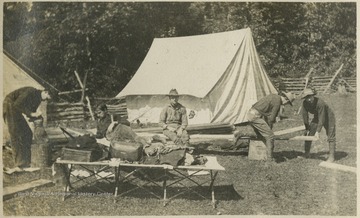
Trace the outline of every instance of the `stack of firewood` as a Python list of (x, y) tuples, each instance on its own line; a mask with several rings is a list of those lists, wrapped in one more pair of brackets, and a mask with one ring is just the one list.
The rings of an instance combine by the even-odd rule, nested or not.
[(47, 104), (47, 121), (50, 122), (73, 121), (83, 121), (88, 114), (88, 113), (85, 109), (83, 104), (81, 103), (55, 103), (51, 104)]
[[(233, 125), (226, 123), (209, 123), (207, 124), (199, 124), (189, 125), (186, 130), (190, 134), (232, 134), (234, 127)], [(162, 129), (159, 127), (155, 127), (157, 128), (152, 128), (134, 129), (135, 133), (136, 132), (161, 133), (162, 133)]]

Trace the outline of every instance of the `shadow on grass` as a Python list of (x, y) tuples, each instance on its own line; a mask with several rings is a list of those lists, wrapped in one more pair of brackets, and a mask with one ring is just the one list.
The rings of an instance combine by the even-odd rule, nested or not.
[[(118, 196), (118, 201), (122, 197), (144, 198), (157, 199), (163, 199), (164, 192), (162, 187), (148, 184), (142, 188), (139, 187), (131, 183), (124, 183), (119, 187)], [(174, 197), (175, 199), (198, 200), (211, 200), (212, 197), (210, 187), (207, 185), (201, 187), (197, 186), (175, 187), (167, 187), (166, 192), (167, 199), (172, 199), (173, 196), (177, 195), (179, 196)], [(221, 185), (219, 186), (214, 186), (215, 199), (225, 201), (236, 200), (240, 200), (245, 199), (239, 195), (232, 185)], [(107, 193), (112, 196), (114, 192), (114, 186), (110, 184), (104, 183), (98, 183), (96, 186), (101, 187), (101, 191), (94, 186), (89, 186), (81, 187), (73, 191), (73, 193), (81, 193), (88, 196), (93, 195), (99, 195), (99, 193)]]
[[(303, 152), (295, 151), (284, 151), (280, 152), (274, 153), (274, 157), (278, 163), (283, 162), (284, 162), (291, 159), (295, 159), (299, 157), (304, 155), (304, 153)], [(325, 161), (327, 158), (328, 152), (320, 152), (316, 153), (310, 153), (310, 157), (307, 159), (315, 159)], [(335, 154), (335, 160), (339, 160), (344, 158), (349, 155), (345, 152), (341, 151), (336, 151)]]
[[(320, 152), (312, 154), (310, 156), (311, 159), (317, 159), (325, 161), (327, 158), (328, 152)], [(336, 151), (335, 154), (335, 160), (339, 160), (344, 158), (348, 156), (348, 153), (341, 151)]]
[(224, 146), (220, 144), (208, 143), (204, 142), (206, 143), (200, 143), (196, 144), (195, 149), (193, 154), (196, 155), (207, 155), (205, 154), (212, 155), (232, 156), (241, 156), (239, 155), (247, 156), (248, 152), (248, 148), (238, 148), (232, 145), (228, 146)]
[[(166, 187), (166, 193), (167, 199), (172, 199), (173, 196), (175, 199), (198, 200), (202, 200), (207, 199), (211, 200), (212, 197), (210, 187), (208, 186), (199, 187), (199, 186), (193, 187), (195, 186), (189, 186), (185, 187)], [(119, 190), (119, 195), (124, 196), (138, 198), (146, 198), (163, 199), (163, 191), (162, 187), (152, 186), (146, 186), (146, 189), (142, 188), (137, 188), (137, 186), (129, 183), (125, 183)], [(221, 186), (215, 186), (214, 189), (215, 199), (225, 201), (236, 200), (240, 200), (245, 198), (239, 195), (232, 185), (223, 185)], [(134, 190), (125, 194), (121, 194), (131, 189), (135, 189)]]
[(241, 150), (204, 150), (206, 149), (201, 150), (197, 149), (199, 150), (196, 150), (196, 154), (210, 155), (214, 155), (231, 156), (246, 156), (248, 155), (248, 151), (247, 149)]

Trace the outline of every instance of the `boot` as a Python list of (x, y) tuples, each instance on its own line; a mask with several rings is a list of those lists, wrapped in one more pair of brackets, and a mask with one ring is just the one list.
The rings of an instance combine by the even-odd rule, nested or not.
[(273, 155), (274, 145), (274, 141), (273, 139), (270, 139), (266, 140), (266, 146), (267, 160), (270, 161), (274, 161)]
[(329, 142), (329, 156), (327, 160), (327, 162), (334, 162), (335, 160), (335, 152), (336, 142)]
[(312, 142), (310, 141), (305, 141), (304, 147), (305, 153), (304, 154), (304, 158), (309, 158), (310, 157), (310, 153)]

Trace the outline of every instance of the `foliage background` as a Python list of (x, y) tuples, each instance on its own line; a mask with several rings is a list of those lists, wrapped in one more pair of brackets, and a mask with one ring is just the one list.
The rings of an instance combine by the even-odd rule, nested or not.
[(314, 3), (294, 2), (106, 2), (8, 2), (4, 3), (3, 36), (4, 49), (18, 60), (58, 89), (62, 91), (80, 88), (74, 75), (75, 70), (79, 73), (81, 78), (87, 77), (88, 94), (93, 97), (114, 97), (128, 82), (141, 64), (149, 49), (154, 38), (184, 36), (221, 32), (250, 27), (258, 53), (269, 76), (274, 79), (281, 77), (304, 77), (310, 68), (314, 68), (313, 75), (331, 75), (344, 63), (341, 76), (356, 76), (356, 2), (320, 2)]

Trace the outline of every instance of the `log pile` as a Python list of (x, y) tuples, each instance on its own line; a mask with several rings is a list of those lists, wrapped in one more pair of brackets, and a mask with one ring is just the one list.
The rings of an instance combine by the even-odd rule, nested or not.
[[(211, 123), (207, 124), (199, 124), (189, 125), (186, 130), (187, 130), (188, 134), (232, 134), (234, 129), (233, 125), (226, 123)], [(161, 127), (156, 127), (154, 128), (134, 129), (135, 132), (140, 133), (146, 132), (151, 133), (155, 133), (159, 134), (163, 132)]]
[(47, 105), (47, 121), (50, 122), (74, 121), (82, 121), (87, 117), (89, 116), (89, 112), (86, 109), (82, 103), (53, 103)]
[(47, 127), (45, 130), (48, 136), (49, 144), (54, 145), (58, 145), (65, 144), (69, 142), (69, 137), (66, 136), (60, 128), (56, 127)]
[(115, 120), (119, 121), (121, 119), (126, 119), (128, 118), (127, 107), (125, 98), (95, 98), (96, 105), (105, 104), (107, 106), (109, 114), (113, 115), (114, 119)]
[(191, 134), (229, 134), (233, 133), (234, 127), (233, 125), (226, 123), (210, 123), (208, 124), (199, 124), (189, 125), (187, 128), (188, 133)]
[(126, 104), (124, 101), (123, 103), (115, 104), (116, 105), (106, 104), (108, 109), (109, 114), (116, 116), (125, 117), (127, 117), (127, 109)]

